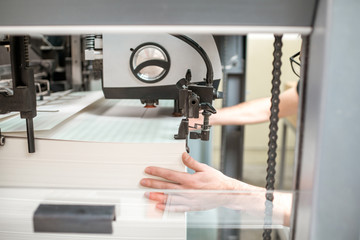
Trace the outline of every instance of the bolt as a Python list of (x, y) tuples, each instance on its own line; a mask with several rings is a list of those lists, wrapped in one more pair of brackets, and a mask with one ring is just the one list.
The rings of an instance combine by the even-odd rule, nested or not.
[(4, 146), (5, 144), (5, 137), (1, 135), (0, 138), (0, 146)]

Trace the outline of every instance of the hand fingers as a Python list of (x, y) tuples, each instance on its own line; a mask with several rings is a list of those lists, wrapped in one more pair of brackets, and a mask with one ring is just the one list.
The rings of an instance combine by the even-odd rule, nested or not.
[(178, 184), (164, 181), (155, 179), (147, 178), (145, 178), (140, 181), (140, 184), (145, 187), (159, 189), (182, 189), (182, 187)]
[(196, 206), (178, 205), (170, 205), (161, 203), (157, 203), (159, 204), (156, 204), (156, 208), (157, 208), (163, 211), (177, 212), (181, 212), (198, 211), (203, 211), (208, 209), (200, 205)]
[(170, 206), (166, 204), (161, 203), (157, 203), (159, 204), (156, 204), (156, 208), (157, 208), (163, 211), (168, 210), (166, 211), (177, 212), (186, 212), (191, 210), (192, 209), (188, 206), (180, 205), (170, 205)]
[(176, 203), (173, 202), (177, 202), (172, 195), (168, 196), (167, 194), (156, 192), (146, 192), (145, 195), (147, 197), (151, 200), (159, 202), (156, 204), (156, 208), (157, 208), (163, 211), (168, 210), (172, 211), (181, 212), (189, 211), (190, 209), (190, 207), (185, 205), (177, 205), (181, 203), (180, 202), (176, 204)]
[(164, 203), (164, 205), (167, 201), (168, 197), (166, 194), (157, 192), (147, 192), (145, 195), (151, 200), (156, 201), (160, 203)]
[(205, 169), (204, 164), (198, 162), (191, 157), (188, 153), (184, 152), (182, 155), (182, 159), (184, 164), (188, 167), (196, 171), (204, 171)]
[(145, 173), (155, 176), (160, 177), (173, 182), (181, 184), (188, 176), (189, 175), (188, 173), (176, 171), (159, 167), (148, 167), (145, 169)]
[(147, 192), (146, 191), (145, 196), (151, 200), (156, 201), (160, 203), (171, 205), (185, 205), (190, 206), (193, 204), (191, 199), (188, 199), (186, 195), (184, 196), (181, 194), (168, 194), (157, 192)]
[(184, 196), (176, 194), (168, 194), (157, 192), (148, 192), (144, 194), (151, 200), (158, 202), (155, 207), (163, 211), (168, 210), (166, 211), (177, 212), (198, 211), (209, 209), (206, 206), (210, 204), (204, 204), (202, 200), (200, 199), (188, 199), (186, 195)]

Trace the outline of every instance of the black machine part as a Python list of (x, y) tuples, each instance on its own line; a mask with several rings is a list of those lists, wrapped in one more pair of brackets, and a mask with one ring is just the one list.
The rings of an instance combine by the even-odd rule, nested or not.
[(86, 233), (109, 234), (113, 233), (112, 223), (115, 219), (115, 205), (67, 205), (45, 204), (40, 204), (33, 215), (33, 222), (34, 232), (43, 232), (66, 233)]
[[(207, 142), (210, 138), (210, 130), (209, 117), (216, 112), (215, 108), (211, 105), (213, 99), (216, 98), (217, 94), (215, 94), (216, 90), (213, 86), (204, 85), (190, 84), (191, 78), (191, 72), (188, 68), (185, 78), (178, 81), (176, 85), (179, 90), (179, 99), (178, 103), (180, 109), (186, 118), (181, 121), (178, 132), (174, 137), (176, 139), (185, 139), (188, 141), (187, 135), (188, 137), (189, 132), (188, 128), (193, 126), (189, 126), (189, 122), (188, 118), (199, 118), (199, 111), (202, 110), (202, 114), (204, 118), (203, 124), (201, 124), (201, 133), (193, 132), (190, 133), (190, 139), (200, 139)], [(189, 147), (186, 141), (186, 151), (189, 152)]]
[(28, 146), (29, 153), (35, 152), (35, 146), (33, 124), (33, 118), (37, 115), (36, 106), (36, 92), (34, 80), (34, 74), (32, 68), (29, 67), (29, 54), (28, 50), (29, 40), (29, 36), (12, 36), (10, 39), (10, 45), (11, 63), (12, 73), (13, 95), (9, 95), (5, 93), (0, 93), (0, 114), (2, 114), (14, 111), (19, 111), (21, 117), (26, 119)]
[[(210, 137), (210, 132), (209, 117), (216, 112), (212, 105), (212, 101), (222, 95), (217, 92), (217, 88), (214, 88), (213, 70), (211, 62), (207, 54), (202, 47), (189, 37), (182, 35), (172, 35), (175, 37), (187, 43), (197, 51), (203, 59), (207, 69), (205, 81), (205, 84), (191, 84), (191, 72), (189, 68), (185, 74), (185, 78), (179, 80), (176, 86), (179, 90), (179, 107), (186, 119), (181, 122), (178, 132), (174, 137), (177, 139), (186, 139), (187, 141), (189, 123), (188, 118), (199, 118), (199, 109), (203, 110), (204, 121), (203, 122), (200, 133), (191, 133), (189, 138), (196, 139), (200, 139), (204, 141), (208, 141)], [(186, 149), (189, 153), (189, 148), (186, 142)]]

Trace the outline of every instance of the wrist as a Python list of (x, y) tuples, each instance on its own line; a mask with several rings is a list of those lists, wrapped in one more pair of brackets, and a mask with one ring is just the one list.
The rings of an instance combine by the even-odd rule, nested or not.
[(248, 184), (242, 182), (236, 179), (226, 176), (226, 190), (239, 191), (248, 191)]

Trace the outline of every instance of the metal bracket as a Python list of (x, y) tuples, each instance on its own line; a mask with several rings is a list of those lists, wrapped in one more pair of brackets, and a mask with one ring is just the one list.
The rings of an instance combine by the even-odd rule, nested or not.
[[(179, 109), (185, 117), (182, 121), (180, 125), (178, 130), (178, 134), (174, 135), (175, 139), (184, 139), (188, 140), (189, 130), (188, 128), (194, 126), (189, 126), (188, 118), (198, 118), (200, 109), (203, 110), (202, 114), (204, 119), (203, 124), (198, 124), (198, 126), (201, 126), (201, 132), (190, 132), (190, 139), (200, 139), (207, 142), (210, 138), (210, 132), (209, 117), (217, 112), (211, 104), (213, 100), (218, 96), (216, 89), (212, 86), (190, 84), (191, 78), (191, 71), (187, 69), (186, 77), (178, 81), (176, 85), (179, 90), (179, 98), (178, 103)], [(186, 143), (187, 152), (189, 152), (189, 149)]]

